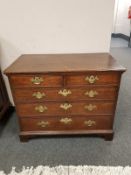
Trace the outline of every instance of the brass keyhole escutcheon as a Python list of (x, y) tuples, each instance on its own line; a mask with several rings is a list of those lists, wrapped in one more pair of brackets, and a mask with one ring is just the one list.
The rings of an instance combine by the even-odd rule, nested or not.
[(65, 110), (65, 111), (73, 107), (72, 106), (72, 105), (68, 103), (63, 103), (65, 104), (61, 104), (60, 107), (61, 108)]
[(95, 83), (98, 79), (99, 80), (100, 79), (96, 76), (93, 75), (89, 76), (88, 76), (84, 79), (87, 81), (91, 84)]
[(70, 90), (65, 89), (61, 90), (57, 93), (65, 97), (71, 94), (72, 93), (71, 90)]
[(89, 111), (93, 111), (93, 110), (97, 109), (97, 106), (92, 104), (88, 104), (90, 105), (85, 105), (85, 109)]
[(71, 124), (72, 123), (72, 119), (67, 117), (63, 118), (61, 118), (60, 121), (62, 123), (68, 125), (66, 124)]
[(39, 105), (40, 106), (36, 106), (35, 109), (37, 111), (41, 113), (45, 112), (45, 111), (49, 109), (45, 106)]
[(91, 90), (86, 92), (85, 91), (85, 95), (91, 98), (96, 97), (94, 96), (98, 95), (98, 92), (93, 90)]
[(89, 127), (94, 126), (92, 125), (96, 125), (96, 122), (92, 120), (86, 120), (88, 121), (84, 121), (84, 124)]
[(44, 128), (49, 126), (49, 122), (47, 121), (41, 121), (37, 123), (37, 125), (43, 128)]
[(43, 99), (41, 98), (45, 97), (45, 93), (37, 92), (36, 92), (31, 95), (34, 97), (36, 97), (36, 99)]
[(38, 77), (36, 76), (33, 78), (31, 78), (31, 82), (36, 85), (42, 84), (40, 83), (44, 81), (42, 77)]

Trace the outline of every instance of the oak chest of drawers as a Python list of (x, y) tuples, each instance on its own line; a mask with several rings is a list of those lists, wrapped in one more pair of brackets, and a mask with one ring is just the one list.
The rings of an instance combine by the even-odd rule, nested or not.
[(73, 134), (93, 134), (102, 135), (107, 140), (112, 140), (113, 136), (113, 124), (120, 82), (122, 73), (125, 71), (125, 68), (117, 64), (114, 58), (110, 55), (106, 53), (97, 53), (93, 54), (76, 54), (34, 55), (22, 55), (9, 67), (5, 70), (5, 74), (8, 76), (19, 120), (20, 130), (20, 137), (21, 141), (26, 141), (33, 136), (42, 135)]

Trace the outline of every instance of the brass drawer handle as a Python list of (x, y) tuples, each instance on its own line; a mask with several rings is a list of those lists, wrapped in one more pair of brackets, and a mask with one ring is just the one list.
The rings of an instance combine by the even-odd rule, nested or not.
[(57, 93), (65, 97), (71, 94), (72, 93), (71, 90), (70, 90), (65, 89), (61, 90)]
[(37, 98), (38, 99), (43, 99), (41, 98), (45, 97), (45, 93), (37, 92), (36, 92), (32, 94), (32, 96)]
[(62, 118), (61, 117), (60, 122), (66, 124), (71, 124), (72, 120), (73, 119), (66, 117), (67, 118)]
[(72, 107), (72, 105), (67, 103), (63, 103), (65, 104), (61, 104), (60, 107), (61, 108), (65, 110), (67, 110)]
[(44, 128), (49, 126), (49, 122), (47, 121), (41, 121), (37, 123), (37, 125), (43, 128)]
[(94, 96), (98, 95), (98, 92), (96, 91), (91, 90), (86, 92), (85, 91), (85, 95), (91, 98), (96, 97)]
[(92, 125), (96, 125), (96, 122), (92, 120), (86, 120), (88, 121), (84, 121), (84, 124), (89, 127), (94, 126)]
[(99, 80), (100, 79), (96, 76), (93, 75), (89, 76), (88, 76), (84, 79), (87, 81), (91, 84), (95, 83), (98, 79)]
[(85, 109), (89, 111), (92, 111), (96, 109), (98, 107), (96, 105), (88, 104), (90, 105), (85, 105)]
[(40, 83), (44, 81), (42, 77), (37, 77), (37, 76), (33, 78), (31, 78), (31, 82), (36, 85), (42, 84)]
[(39, 105), (41, 106), (37, 106), (36, 105), (35, 110), (41, 113), (45, 112), (48, 108), (45, 106)]

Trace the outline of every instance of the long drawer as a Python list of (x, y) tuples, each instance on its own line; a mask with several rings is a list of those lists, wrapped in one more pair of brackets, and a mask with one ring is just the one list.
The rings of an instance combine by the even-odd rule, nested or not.
[(20, 118), (21, 130), (24, 131), (59, 131), (79, 130), (99, 130), (106, 129), (104, 130), (111, 129), (112, 127), (112, 117), (102, 116), (78, 116), (70, 117), (72, 116), (64, 117), (56, 116), (50, 117), (48, 117), (44, 116), (46, 117), (24, 118)]
[(99, 102), (70, 102), (72, 103), (66, 102), (50, 102), (40, 103), (36, 103), (28, 104), (30, 103), (24, 104), (19, 104), (17, 105), (17, 109), (19, 116), (35, 116), (52, 115), (64, 115), (68, 114), (77, 115), (97, 115), (102, 114), (102, 115), (106, 114), (111, 115), (114, 113), (115, 104), (112, 102), (108, 102), (101, 101)]
[(27, 89), (29, 88), (19, 89), (15, 89), (14, 94), (17, 103), (18, 102), (36, 102), (51, 101), (55, 101), (75, 100), (73, 101), (80, 100), (115, 100), (117, 93), (118, 88), (116, 87), (89, 87), (91, 86), (84, 88), (83, 87), (79, 88), (33, 88)]

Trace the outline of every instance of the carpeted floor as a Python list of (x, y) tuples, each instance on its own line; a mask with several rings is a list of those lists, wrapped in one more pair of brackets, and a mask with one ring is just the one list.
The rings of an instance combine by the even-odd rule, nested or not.
[(28, 166), (36, 166), (41, 164), (44, 165), (56, 166), (60, 164), (65, 165), (113, 165), (111, 166), (123, 165), (121, 166), (131, 165), (131, 49), (127, 48), (112, 48), (111, 53), (121, 64), (127, 67), (128, 71), (123, 75), (117, 109), (114, 128), (115, 132), (115, 136), (113, 141), (109, 142), (105, 141), (101, 138), (83, 137), (75, 137), (45, 138), (33, 139), (26, 143), (20, 143), (18, 135), (18, 126), (16, 118), (16, 114), (14, 113), (7, 123), (0, 131), (0, 169), (8, 172), (12, 166), (16, 166), (19, 170), (23, 165)]

